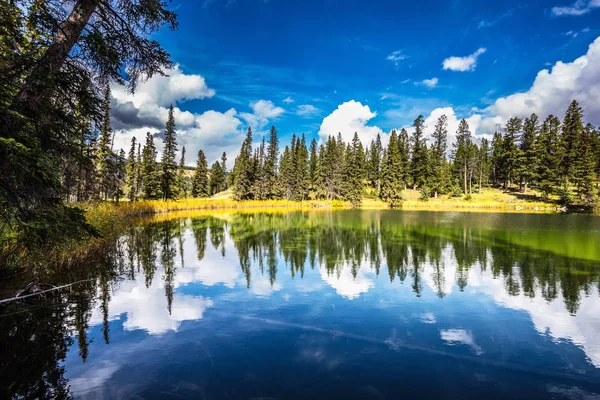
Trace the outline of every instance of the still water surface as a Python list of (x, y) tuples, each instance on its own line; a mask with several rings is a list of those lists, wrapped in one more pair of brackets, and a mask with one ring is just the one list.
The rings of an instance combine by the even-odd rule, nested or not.
[(84, 267), (95, 279), (41, 304), (20, 305), (1, 310), (0, 327), (5, 346), (0, 375), (5, 395), (30, 398), (58, 397), (124, 399), (366, 399), (445, 398), (600, 399), (600, 218), (591, 216), (370, 211), (335, 211), (274, 214), (230, 214), (192, 217), (139, 226), (123, 234), (113, 250), (95, 264)]

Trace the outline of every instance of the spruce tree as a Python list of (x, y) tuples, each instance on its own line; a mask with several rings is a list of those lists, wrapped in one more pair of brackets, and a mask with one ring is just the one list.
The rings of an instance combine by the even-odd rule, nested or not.
[(173, 112), (173, 105), (171, 104), (169, 109), (167, 122), (166, 124), (163, 143), (163, 151), (161, 161), (162, 174), (161, 178), (162, 182), (162, 191), (163, 199), (166, 200), (174, 199), (177, 194), (177, 170), (176, 155), (177, 149), (175, 123)]
[(380, 190), (381, 178), (381, 160), (383, 149), (380, 134), (378, 133), (375, 140), (371, 144), (368, 153), (368, 177), (370, 185), (377, 190), (378, 194)]
[[(281, 178), (281, 184), (283, 193), (283, 197), (288, 200), (293, 199), (294, 183), (294, 168), (293, 163), (292, 154), (294, 150), (290, 150), (290, 146), (286, 146), (282, 155), (280, 164)], [(295, 149), (295, 145), (296, 141), (294, 135), (291, 142), (293, 149)]]
[(267, 186), (269, 182), (265, 169), (265, 141), (264, 136), (259, 147), (255, 153), (254, 162), (255, 177), (253, 187), (254, 199), (259, 200), (264, 200), (268, 198), (268, 192), (269, 190)]
[(583, 112), (577, 101), (573, 99), (566, 112), (562, 126), (562, 133), (560, 146), (561, 158), (561, 176), (564, 187), (569, 187), (569, 183), (574, 174), (574, 170), (578, 156), (579, 142), (583, 134), (584, 127), (583, 122)]
[(413, 124), (414, 130), (411, 138), (412, 146), (411, 170), (412, 182), (414, 189), (418, 187), (422, 187), (426, 184), (428, 176), (427, 175), (429, 167), (428, 162), (428, 154), (426, 140), (424, 137), (424, 119), (422, 115), (420, 115), (414, 120)]
[(136, 153), (137, 147), (136, 136), (132, 137), (130, 150), (128, 156), (128, 160), (126, 168), (126, 185), (125, 194), (130, 201), (135, 201), (137, 194), (136, 182), (137, 178), (138, 164), (136, 158)]
[(214, 195), (218, 193), (227, 189), (226, 176), (223, 167), (223, 163), (215, 161), (211, 167), (210, 174), (209, 186), (210, 190), (210, 195)]
[(517, 179), (518, 165), (520, 157), (520, 151), (518, 145), (522, 127), (522, 119), (515, 117), (509, 119), (507, 122), (503, 139), (502, 161), (502, 165), (505, 189), (508, 189), (513, 180)]
[[(192, 186), (191, 193), (192, 197), (196, 198), (203, 197), (207, 197), (212, 193), (211, 187), (209, 187), (208, 169), (207, 162), (204, 152), (200, 149), (198, 153), (196, 166), (192, 180)], [(217, 161), (217, 165), (219, 165), (220, 170), (220, 165)], [(211, 172), (211, 179), (213, 178)]]
[(523, 127), (523, 133), (520, 143), (520, 147), (518, 167), (518, 172), (520, 179), (520, 184), (523, 193), (526, 193), (529, 182), (530, 184), (535, 178), (535, 158), (534, 145), (539, 129), (539, 119), (535, 113), (525, 120)]
[(264, 171), (267, 189), (266, 198), (269, 199), (277, 199), (281, 198), (281, 192), (278, 161), (279, 159), (279, 144), (278, 133), (275, 127), (273, 125), (270, 131), (265, 163), (264, 164)]
[(146, 142), (142, 152), (141, 174), (142, 188), (142, 194), (145, 199), (156, 199), (162, 197), (161, 186), (161, 176), (159, 166), (156, 160), (157, 153), (152, 134), (149, 131), (146, 136)]
[(470, 177), (469, 173), (472, 162), (472, 147), (471, 134), (468, 123), (464, 118), (460, 121), (456, 136), (456, 143), (454, 143), (454, 148), (453, 155), (455, 171), (461, 182), (463, 189), (463, 193), (468, 194), (470, 185)]
[(294, 176), (294, 190), (293, 199), (299, 201), (308, 198), (309, 188), (308, 159), (308, 152), (304, 133), (302, 136), (296, 140), (295, 152), (292, 156), (295, 173)]
[(576, 186), (578, 198), (586, 205), (590, 206), (593, 205), (597, 197), (594, 183), (596, 162), (593, 151), (593, 138), (596, 134), (593, 125), (589, 124), (581, 131), (581, 136), (577, 142), (576, 157), (573, 168), (573, 182)]
[(98, 143), (96, 166), (97, 173), (99, 194), (102, 199), (106, 200), (113, 197), (113, 172), (115, 167), (114, 162), (114, 154), (111, 149), (112, 145), (112, 130), (110, 124), (110, 90), (107, 86), (105, 92), (104, 107), (104, 111)]
[(384, 151), (382, 166), (381, 199), (389, 203), (392, 208), (398, 207), (403, 199), (402, 192), (406, 185), (404, 178), (405, 174), (402, 154), (404, 145), (397, 135), (396, 130), (392, 130), (388, 146)]
[(410, 177), (410, 141), (408, 133), (406, 129), (403, 127), (398, 135), (398, 144), (399, 158), (400, 174), (399, 178), (402, 184), (403, 190), (407, 187)]
[(561, 123), (559, 119), (553, 115), (549, 115), (543, 123), (539, 133), (534, 143), (534, 151), (536, 164), (535, 171), (537, 182), (537, 186), (542, 192), (545, 200), (547, 200), (550, 194), (557, 192), (559, 179), (559, 172), (560, 158), (559, 145), (560, 127)]
[(310, 145), (309, 164), (309, 190), (316, 193), (317, 189), (318, 171), (318, 164), (319, 160), (318, 151), (318, 147), (317, 142), (315, 138), (313, 138)]
[(429, 184), (434, 193), (434, 197), (437, 198), (438, 192), (444, 191), (445, 176), (444, 178), (446, 161), (447, 137), (448, 133), (447, 126), (447, 115), (441, 115), (437, 121), (432, 136), (433, 142), (431, 148), (430, 164), (431, 170), (431, 175)]
[(346, 200), (350, 201), (353, 207), (359, 207), (362, 202), (362, 197), (364, 185), (365, 168), (364, 149), (356, 131), (352, 141), (352, 144), (349, 148), (350, 150), (346, 164)]
[(127, 163), (125, 150), (121, 149), (115, 161), (115, 166), (113, 182), (113, 193), (114, 199), (117, 204), (124, 193), (123, 189), (125, 185), (126, 173), (126, 169)]
[(186, 150), (184, 145), (182, 148), (180, 161), (179, 166), (177, 173), (176, 183), (177, 193), (177, 198), (183, 198), (187, 197), (187, 178), (185, 172), (185, 156)]
[(252, 199), (252, 190), (254, 178), (254, 162), (252, 154), (252, 129), (249, 127), (244, 141), (241, 148), (240, 153), (236, 160), (235, 171), (234, 196), (235, 200), (245, 200)]
[(504, 147), (502, 134), (500, 132), (496, 131), (493, 136), (491, 146), (491, 169), (492, 185), (499, 185), (501, 181), (504, 182), (504, 172), (503, 168), (504, 164), (504, 156), (503, 158), (504, 151)]

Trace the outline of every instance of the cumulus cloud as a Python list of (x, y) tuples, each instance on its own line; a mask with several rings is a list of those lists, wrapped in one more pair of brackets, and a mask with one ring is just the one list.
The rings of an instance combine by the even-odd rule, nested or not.
[(400, 61), (404, 60), (408, 57), (407, 56), (403, 54), (402, 50), (396, 50), (387, 56), (386, 60), (392, 61), (396, 66), (398, 66)]
[(249, 104), (254, 113), (241, 113), (240, 115), (247, 123), (250, 127), (256, 130), (260, 130), (266, 126), (269, 120), (274, 119), (282, 115), (285, 111), (283, 108), (275, 106), (273, 102), (269, 100), (258, 100)]
[(424, 80), (419, 82), (415, 82), (415, 85), (420, 85), (425, 86), (430, 89), (435, 88), (439, 82), (439, 79), (435, 77), (433, 78)]
[(576, 0), (574, 4), (553, 7), (551, 11), (554, 16), (580, 16), (586, 14), (590, 12), (594, 9), (600, 7), (600, 0)]
[(296, 114), (300, 116), (306, 117), (310, 117), (315, 115), (319, 113), (319, 109), (312, 105), (308, 104), (303, 104), (305, 105), (299, 105)]
[(339, 105), (337, 109), (323, 119), (318, 135), (324, 140), (329, 136), (341, 133), (344, 140), (348, 142), (352, 140), (354, 133), (357, 132), (363, 144), (367, 144), (376, 138), (377, 134), (383, 135), (383, 131), (378, 126), (369, 126), (366, 124), (378, 114), (371, 111), (368, 105), (363, 105), (359, 102), (352, 100)]
[(477, 62), (479, 56), (486, 52), (486, 48), (480, 48), (475, 52), (465, 57), (461, 57), (453, 56), (445, 59), (442, 64), (444, 70), (459, 71), (459, 72), (472, 71), (475, 69)]
[(289, 96), (282, 101), (286, 104), (290, 104), (294, 102), (294, 100), (290, 97)]

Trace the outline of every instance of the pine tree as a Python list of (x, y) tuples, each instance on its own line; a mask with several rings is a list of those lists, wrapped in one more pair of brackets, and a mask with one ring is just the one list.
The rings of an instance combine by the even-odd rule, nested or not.
[(405, 172), (403, 164), (403, 155), (402, 157), (404, 143), (400, 140), (395, 130), (392, 130), (388, 146), (384, 151), (382, 166), (381, 199), (389, 203), (392, 208), (396, 208), (400, 204), (403, 199), (402, 192), (406, 185), (404, 180)]
[(381, 168), (383, 151), (383, 147), (380, 134), (378, 133), (375, 140), (372, 143), (369, 150), (369, 169), (368, 173), (371, 186), (377, 190), (377, 193), (379, 193), (381, 184)]
[(278, 133), (275, 127), (272, 126), (270, 131), (264, 170), (267, 188), (266, 199), (277, 199), (281, 198), (281, 192), (278, 161), (279, 157), (279, 144)]
[(252, 129), (249, 127), (244, 141), (241, 148), (240, 153), (236, 160), (235, 171), (234, 196), (235, 200), (247, 200), (252, 198), (252, 190), (254, 178), (254, 161), (252, 155)]
[(536, 164), (535, 167), (535, 172), (537, 180), (537, 186), (543, 193), (545, 200), (547, 200), (550, 194), (557, 191), (560, 159), (559, 145), (560, 127), (561, 121), (556, 117), (551, 115), (546, 118), (534, 143), (534, 151)]
[(137, 147), (136, 136), (132, 137), (130, 150), (128, 156), (128, 160), (126, 168), (126, 184), (125, 193), (127, 197), (131, 201), (135, 201), (137, 198), (137, 194), (136, 181), (137, 177), (138, 165), (136, 158), (136, 153)]
[(522, 119), (514, 117), (508, 120), (506, 125), (505, 132), (503, 139), (502, 165), (504, 180), (504, 187), (508, 189), (513, 179), (517, 179), (517, 170), (520, 154), (518, 144), (522, 127)]
[[(192, 197), (196, 198), (201, 197), (207, 197), (211, 194), (217, 193), (212, 191), (212, 185), (209, 187), (208, 169), (207, 162), (204, 152), (200, 149), (198, 153), (196, 166), (192, 180), (192, 186), (191, 193)], [(217, 161), (217, 165), (219, 165), (220, 170), (220, 165)], [(213, 177), (211, 172), (211, 174), (211, 180)]]
[(310, 146), (309, 163), (309, 190), (316, 193), (317, 191), (318, 169), (319, 156), (318, 153), (318, 147), (316, 139), (312, 138)]
[(121, 149), (115, 161), (115, 165), (113, 181), (113, 193), (114, 199), (117, 204), (124, 193), (123, 188), (125, 184), (126, 174), (126, 166), (127, 164), (126, 159), (126, 155), (125, 150)]
[(523, 193), (526, 193), (529, 182), (530, 184), (535, 178), (535, 158), (534, 145), (539, 129), (539, 121), (538, 117), (535, 113), (526, 119), (523, 125), (523, 134), (520, 143), (520, 147), (518, 167), (518, 173), (520, 177), (520, 182)]
[(577, 143), (576, 152), (577, 156), (574, 162), (573, 173), (573, 183), (576, 185), (578, 198), (586, 205), (593, 205), (596, 199), (596, 191), (594, 186), (595, 170), (596, 160), (595, 160), (592, 146), (593, 138), (596, 134), (593, 125), (589, 124), (581, 131), (581, 135)]
[(177, 173), (176, 183), (177, 191), (177, 198), (183, 198), (187, 197), (187, 178), (185, 172), (185, 156), (186, 150), (184, 145), (182, 148), (180, 161), (179, 166)]
[(156, 147), (155, 147), (152, 134), (149, 131), (146, 136), (146, 142), (142, 152), (141, 176), (142, 186), (142, 194), (145, 199), (156, 199), (162, 197), (161, 186), (161, 178), (159, 166), (156, 160), (157, 154)]
[(504, 164), (504, 149), (503, 138), (501, 133), (496, 131), (493, 136), (491, 147), (491, 169), (492, 185), (499, 185), (501, 181), (504, 182), (504, 172), (503, 168)]
[(478, 158), (479, 174), (478, 172), (479, 186), (478, 184), (479, 193), (481, 193), (483, 185), (485, 184), (487, 185), (489, 181), (491, 166), (490, 149), (490, 145), (488, 139), (482, 137), (480, 148), (479, 146)]
[(98, 181), (99, 195), (105, 200), (114, 196), (112, 188), (114, 187), (113, 181), (114, 161), (114, 154), (111, 149), (112, 135), (112, 130), (110, 124), (110, 90), (107, 86), (105, 93), (104, 108), (104, 113), (98, 143), (96, 166)]
[(410, 142), (408, 133), (405, 128), (402, 128), (398, 136), (398, 144), (399, 158), (400, 174), (399, 178), (402, 183), (403, 190), (406, 188), (410, 179)]
[(444, 178), (446, 161), (447, 137), (448, 132), (447, 127), (447, 115), (441, 115), (437, 121), (432, 136), (433, 142), (431, 148), (430, 164), (431, 170), (431, 175), (429, 184), (431, 189), (434, 191), (434, 197), (437, 198), (438, 192), (444, 191), (445, 176)]
[(255, 178), (253, 187), (254, 199), (259, 200), (263, 200), (267, 199), (268, 193), (269, 190), (267, 186), (269, 182), (265, 169), (265, 141), (264, 136), (259, 147), (255, 153), (254, 162)]
[(308, 161), (308, 151), (304, 134), (302, 134), (301, 138), (297, 138), (296, 142), (295, 151), (292, 156), (295, 174), (294, 175), (294, 192), (293, 196), (294, 200), (299, 201), (308, 198), (309, 186)]
[(356, 131), (352, 141), (352, 145), (348, 147), (350, 151), (347, 158), (346, 165), (346, 200), (350, 201), (353, 207), (359, 207), (362, 202), (362, 197), (364, 185), (365, 169), (364, 149)]
[(423, 187), (426, 183), (428, 178), (427, 173), (429, 168), (428, 161), (428, 153), (426, 141), (424, 137), (424, 119), (422, 115), (420, 115), (414, 120), (413, 124), (414, 130), (411, 138), (412, 146), (411, 168), (412, 182), (414, 189), (418, 187)]
[(577, 101), (573, 100), (566, 111), (562, 126), (562, 133), (560, 146), (561, 158), (561, 176), (564, 186), (568, 187), (570, 179), (574, 176), (574, 169), (578, 155), (579, 146), (578, 145), (584, 129), (583, 120), (583, 112)]
[(209, 186), (210, 190), (210, 195), (214, 195), (218, 193), (227, 189), (226, 177), (225, 172), (223, 168), (223, 163), (215, 161), (211, 167), (210, 174)]
[(162, 174), (161, 178), (162, 182), (162, 191), (163, 199), (166, 200), (174, 199), (177, 194), (177, 178), (176, 180), (177, 170), (176, 155), (177, 149), (175, 123), (173, 112), (173, 106), (171, 103), (169, 110), (165, 131), (163, 143), (163, 151), (161, 160)]
[(296, 142), (295, 135), (293, 135), (291, 143), (293, 149), (291, 151), (289, 146), (286, 146), (282, 155), (280, 164), (281, 178), (281, 184), (283, 192), (283, 197), (288, 200), (293, 199), (294, 183), (294, 169), (292, 155), (294, 151)]
[(460, 121), (456, 136), (456, 142), (454, 145), (453, 157), (456, 174), (461, 177), (463, 189), (463, 193), (468, 194), (470, 185), (470, 175), (469, 173), (472, 162), (472, 147), (471, 134), (468, 123), (464, 118)]

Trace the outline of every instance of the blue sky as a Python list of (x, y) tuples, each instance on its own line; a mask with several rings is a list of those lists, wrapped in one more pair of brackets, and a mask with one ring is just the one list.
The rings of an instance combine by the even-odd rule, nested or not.
[[(174, 1), (171, 5), (179, 14), (179, 30), (162, 30), (154, 36), (171, 54), (177, 68), (159, 82), (155, 79), (142, 86), (136, 96), (129, 96), (114, 87), (113, 122), (121, 134), (116, 144), (126, 146), (132, 135), (141, 137), (145, 131), (159, 131), (168, 102), (173, 102), (179, 112), (180, 142), (188, 148), (188, 164), (192, 164), (198, 149), (203, 148), (212, 162), (223, 150), (234, 156), (249, 124), (259, 137), (273, 124), (278, 128), (284, 145), (294, 131), (317, 139), (341, 130), (344, 137), (351, 137), (356, 130), (366, 143), (379, 132), (385, 137), (391, 129), (409, 125), (421, 113), (431, 122), (443, 113), (451, 114), (450, 131), (456, 119), (468, 118), (475, 135), (492, 134), (510, 115), (524, 116), (534, 111), (543, 116), (555, 112), (560, 118), (573, 96), (581, 101), (591, 122), (600, 123), (600, 90), (595, 90), (600, 81), (600, 42), (594, 42), (600, 34), (600, 0), (494, 1), (370, 1), (199, 0), (195, 1)], [(134, 107), (122, 107), (130, 100)], [(583, 56), (585, 61), (573, 62)]]

